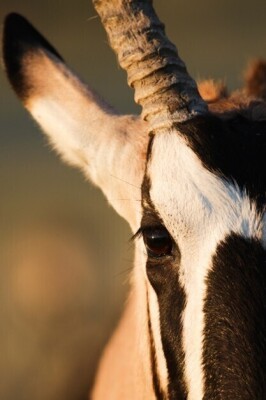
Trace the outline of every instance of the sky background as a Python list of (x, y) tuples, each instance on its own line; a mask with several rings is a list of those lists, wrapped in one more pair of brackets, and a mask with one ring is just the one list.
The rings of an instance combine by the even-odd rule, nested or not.
[[(0, 76), (0, 181), (1, 185), (0, 208), (0, 355), (0, 398), (7, 400), (27, 399), (42, 400), (81, 400), (85, 399), (103, 345), (115, 325), (123, 304), (127, 288), (128, 274), (133, 261), (132, 245), (128, 240), (131, 234), (127, 226), (107, 204), (100, 191), (88, 183), (79, 172), (63, 164), (49, 148), (43, 135), (16, 98), (2, 70)], [(195, 79), (212, 78), (225, 80), (231, 90), (241, 86), (243, 69), (251, 58), (266, 56), (266, 2), (261, 0), (248, 1), (244, 0), (203, 1), (189, 0), (156, 0), (154, 4), (170, 38), (178, 47), (180, 54)], [(134, 103), (132, 90), (127, 87), (125, 74), (119, 67), (116, 59), (109, 47), (102, 27), (90, 2), (83, 0), (30, 1), (26, 0), (0, 0), (0, 24), (8, 12), (15, 11), (24, 15), (36, 26), (57, 49), (72, 68), (111, 104), (124, 113), (139, 113), (140, 109)]]

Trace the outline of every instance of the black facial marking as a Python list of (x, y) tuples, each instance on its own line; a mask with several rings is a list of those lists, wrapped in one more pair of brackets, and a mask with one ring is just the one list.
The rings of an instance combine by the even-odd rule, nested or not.
[(24, 57), (28, 54), (35, 53), (41, 49), (47, 50), (60, 60), (63, 61), (61, 57), (51, 44), (23, 17), (20, 14), (12, 13), (6, 17), (4, 26), (3, 39), (3, 57), (8, 77), (14, 89), (20, 98), (25, 99), (28, 97), (28, 93), (30, 89), (24, 79), (23, 66)]
[[(170, 255), (156, 259), (156, 257), (148, 257), (146, 268), (149, 281), (157, 295), (159, 307), (162, 344), (167, 366), (168, 374), (168, 400), (185, 400), (187, 397), (187, 390), (184, 379), (184, 353), (182, 349), (182, 313), (185, 307), (186, 297), (184, 292), (179, 283), (178, 274), (178, 270), (180, 259), (180, 254), (179, 249), (175, 246)], [(143, 215), (142, 224), (145, 226), (159, 226), (163, 224), (158, 211), (155, 208), (150, 197), (150, 187), (151, 183), (146, 173), (142, 185), (142, 197)], [(151, 136), (149, 147), (147, 163), (151, 154), (153, 141), (153, 136)]]
[(148, 260), (146, 265), (148, 278), (157, 295), (159, 305), (161, 333), (163, 348), (166, 360), (168, 372), (168, 394), (170, 400), (179, 399), (183, 400), (187, 398), (187, 392), (184, 381), (184, 353), (182, 349), (182, 312), (185, 306), (185, 294), (178, 281), (178, 275), (177, 264), (173, 261), (163, 261), (156, 263)]
[(185, 136), (191, 149), (197, 154), (205, 167), (214, 172), (220, 174), (229, 180), (233, 180), (238, 184), (241, 189), (246, 189), (249, 196), (257, 202), (258, 207), (263, 208), (265, 204), (266, 196), (266, 120), (255, 121), (248, 118), (245, 113), (234, 113), (231, 118), (224, 119), (211, 114), (198, 117), (178, 125), (177, 128), (181, 134)]
[(207, 292), (204, 309), (205, 320), (203, 358), (205, 377), (205, 391), (204, 400), (266, 400), (266, 252), (258, 241), (254, 239), (246, 239), (235, 234), (232, 234), (218, 246), (216, 253), (213, 259), (213, 267), (207, 278)]

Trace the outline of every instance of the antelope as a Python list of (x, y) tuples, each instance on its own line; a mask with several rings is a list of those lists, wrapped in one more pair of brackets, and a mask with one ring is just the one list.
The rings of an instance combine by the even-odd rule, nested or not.
[(135, 264), (131, 279), (131, 289), (122, 318), (103, 354), (91, 396), (95, 400), (185, 399), (192, 400), (266, 399), (266, 242), (265, 209), (266, 169), (266, 63), (258, 60), (249, 71), (244, 88), (231, 94), (221, 85), (211, 81), (197, 85), (188, 72), (175, 47), (169, 40), (150, 0), (92, 0), (107, 32), (110, 44), (118, 56), (119, 64), (126, 70), (129, 84), (135, 91), (135, 100), (143, 107), (141, 116), (120, 115), (85, 84), (67, 67), (58, 52), (19, 14), (10, 14), (5, 20), (3, 50), (5, 68), (12, 86), (26, 108), (48, 136), (50, 143), (66, 162), (79, 168), (96, 185), (100, 187), (116, 211), (129, 222), (135, 241)]

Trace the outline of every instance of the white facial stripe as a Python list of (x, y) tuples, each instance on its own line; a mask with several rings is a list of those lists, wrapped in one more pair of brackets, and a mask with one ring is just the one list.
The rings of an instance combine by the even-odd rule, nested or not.
[(198, 400), (202, 398), (204, 393), (204, 380), (202, 364), (202, 346), (204, 323), (203, 306), (206, 292), (205, 277), (212, 266), (211, 259), (216, 250), (217, 244), (229, 234), (233, 232), (248, 238), (255, 238), (262, 240), (263, 231), (261, 218), (256, 212), (256, 207), (245, 194), (240, 191), (238, 187), (216, 176), (204, 168), (201, 162), (184, 141), (175, 131), (169, 134), (157, 135), (154, 139), (152, 153), (148, 168), (151, 184), (150, 197), (169, 231), (179, 246), (181, 254), (180, 277), (180, 283), (185, 290), (187, 302), (183, 317), (183, 344), (185, 355), (185, 378), (187, 383), (189, 400)]
[(160, 332), (160, 321), (159, 306), (157, 297), (155, 292), (151, 285), (148, 285), (148, 298), (150, 310), (151, 325), (154, 341), (156, 354), (157, 364), (157, 368), (160, 381), (161, 388), (165, 394), (167, 392), (168, 378), (168, 374), (166, 361), (165, 356), (163, 350)]

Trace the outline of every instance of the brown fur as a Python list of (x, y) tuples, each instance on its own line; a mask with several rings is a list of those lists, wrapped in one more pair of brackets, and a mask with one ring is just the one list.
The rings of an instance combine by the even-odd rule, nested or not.
[(246, 85), (245, 89), (248, 96), (259, 98), (266, 100), (266, 60), (257, 59), (250, 63), (246, 71), (245, 72), (244, 77)]
[(210, 104), (219, 101), (219, 100), (227, 97), (228, 95), (227, 89), (223, 81), (215, 81), (211, 79), (208, 80), (202, 81), (198, 83), (198, 89), (201, 96), (204, 100)]
[(229, 94), (224, 83), (220, 81), (216, 82), (212, 80), (203, 81), (198, 83), (198, 89), (202, 97), (208, 104), (209, 110), (225, 118), (229, 118), (236, 113), (240, 113), (249, 119), (254, 120), (266, 120), (266, 61), (262, 60), (254, 60), (248, 67), (244, 74), (245, 80), (245, 86), (240, 90), (235, 91)]

